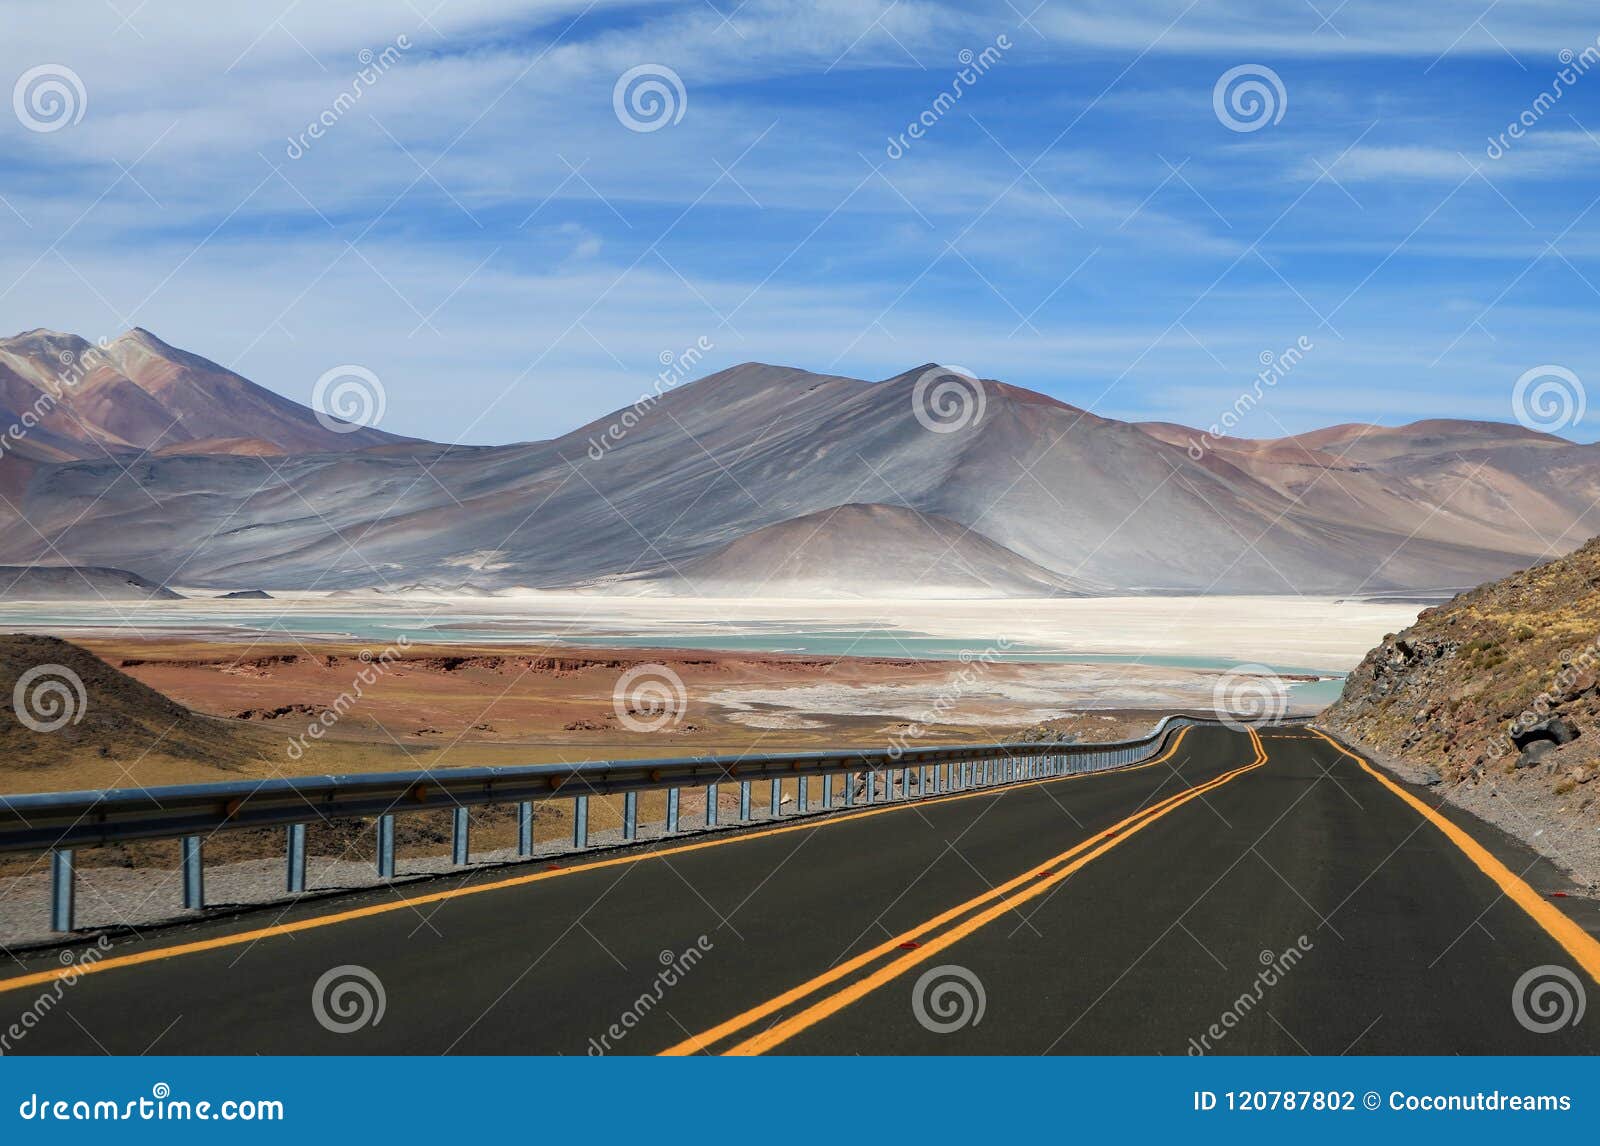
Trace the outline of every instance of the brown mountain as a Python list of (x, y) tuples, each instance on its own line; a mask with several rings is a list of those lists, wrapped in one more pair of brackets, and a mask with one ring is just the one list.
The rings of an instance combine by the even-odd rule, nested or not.
[(339, 434), (322, 426), (310, 410), (197, 355), (170, 346), (146, 330), (136, 328), (100, 347), (78, 336), (40, 329), (0, 340), (0, 424), (12, 425), (28, 410), (41, 413), (40, 423), (24, 437), (22, 454), (35, 460), (100, 459), (113, 454), (175, 449), (185, 443), (213, 442), (228, 452), (278, 453), (341, 452), (406, 440), (370, 427)]
[(1084, 588), (1029, 561), (949, 519), (883, 504), (848, 504), (759, 528), (717, 549), (656, 574), (618, 579), (602, 586), (612, 591), (716, 597), (814, 597), (853, 596), (944, 599), (970, 597), (1084, 596)]
[[(694, 585), (769, 581), (791, 592), (856, 592), (850, 582), (942, 583), (962, 595), (985, 583), (1004, 595), (1045, 595), (1063, 591), (1353, 593), (1457, 589), (1507, 574), (1600, 532), (1600, 448), (1496, 423), (1435, 421), (1394, 428), (1349, 425), (1267, 442), (1225, 438), (1195, 450), (1199, 430), (1110, 420), (1020, 387), (986, 379), (969, 418), (946, 433), (927, 427), (926, 365), (878, 383), (746, 362), (549, 440), (490, 448), (406, 443), (334, 454), (267, 426), (191, 419), (189, 444), (144, 457), (133, 473), (105, 456), (0, 459), (0, 562), (112, 565), (170, 584), (334, 589), (411, 584), (606, 588), (622, 592), (689, 592)], [(148, 405), (190, 390), (156, 384), (144, 337), (120, 355), (130, 373), (109, 373), (96, 418), (126, 440), (148, 440)], [(283, 446), (269, 468), (244, 437)], [(295, 404), (278, 399), (295, 428), (315, 420)], [(881, 528), (885, 558), (873, 564), (870, 549)], [(5, 514), (25, 516), (30, 528), (6, 528)], [(831, 519), (844, 506), (880, 508)], [(35, 450), (59, 448), (42, 435)]]

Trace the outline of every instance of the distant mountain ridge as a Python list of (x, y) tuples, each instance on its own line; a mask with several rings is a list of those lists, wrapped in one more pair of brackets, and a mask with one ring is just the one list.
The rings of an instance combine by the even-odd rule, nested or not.
[(20, 453), (41, 460), (104, 458), (107, 453), (169, 451), (188, 445), (247, 443), (254, 452), (280, 454), (350, 450), (407, 440), (373, 428), (359, 427), (342, 434), (321, 425), (312, 411), (199, 356), (174, 348), (140, 327), (99, 346), (77, 335), (38, 329), (0, 340), (0, 426), (18, 422), (25, 411), (41, 410), (40, 423), (16, 444)]
[[(1432, 420), (1401, 427), (1339, 426), (1276, 440), (1211, 439), (1182, 425), (1114, 421), (994, 379), (968, 385), (970, 403), (942, 409), (931, 363), (878, 383), (750, 362), (684, 384), (554, 439), (486, 448), (343, 435), (330, 447), (310, 412), (274, 395), (263, 415), (219, 425), (194, 390), (258, 386), (135, 331), (91, 413), (124, 442), (143, 440), (117, 407), (147, 398), (180, 406), (189, 443), (171, 441), (129, 463), (92, 446), (69, 457), (0, 458), (0, 521), (23, 515), (34, 528), (0, 528), (0, 561), (126, 567), (163, 584), (276, 589), (436, 586), (578, 588), (594, 592), (721, 595), (752, 585), (771, 595), (922, 593), (1034, 596), (1089, 592), (1374, 593), (1476, 584), (1568, 550), (1600, 529), (1600, 449), (1502, 423)], [(274, 444), (284, 451), (267, 466), (260, 454)]]
[(92, 599), (108, 602), (152, 600), (179, 600), (181, 595), (127, 570), (86, 566), (66, 567), (47, 565), (31, 566), (0, 566), (0, 601), (48, 601)]

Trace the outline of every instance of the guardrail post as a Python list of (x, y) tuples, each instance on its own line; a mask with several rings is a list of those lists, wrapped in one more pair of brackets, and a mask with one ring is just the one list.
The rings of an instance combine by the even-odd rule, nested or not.
[(377, 870), (380, 878), (388, 879), (394, 877), (395, 869), (394, 814), (386, 814), (379, 817), (376, 824)]
[(75, 930), (75, 882), (73, 850), (69, 848), (57, 848), (51, 852), (51, 930), (58, 932), (69, 932)]
[(718, 793), (718, 785), (714, 783), (709, 783), (706, 788), (705, 825), (710, 828), (718, 823), (718, 809), (717, 805)]
[(773, 779), (770, 783), (769, 794), (769, 814), (771, 818), (779, 818), (781, 814), (781, 780)]
[(901, 799), (909, 799), (909, 780), (910, 770), (908, 766), (905, 766), (900, 769), (900, 787)]
[(307, 850), (307, 824), (291, 824), (286, 827), (286, 892), (293, 894), (304, 892), (306, 887)]
[(588, 795), (579, 795), (574, 797), (574, 814), (573, 843), (575, 848), (583, 848), (587, 847), (588, 831)]
[(740, 786), (739, 820), (747, 823), (751, 817), (751, 786), (749, 781), (741, 781)]
[(797, 777), (797, 791), (796, 808), (798, 813), (806, 813), (809, 809), (809, 778), (803, 774)]
[(525, 858), (532, 855), (533, 847), (533, 829), (534, 825), (533, 804), (529, 800), (518, 803), (518, 856)]
[(874, 802), (876, 783), (876, 771), (869, 769), (864, 774), (865, 779), (864, 798), (864, 803), (870, 805)]
[(853, 773), (847, 772), (843, 774), (842, 801), (845, 808), (854, 807), (855, 797), (855, 791), (858, 783), (864, 784), (864, 773)]
[(825, 772), (822, 777), (822, 806), (826, 811), (833, 807), (833, 793), (834, 775)]
[(195, 835), (182, 837), (181, 844), (181, 858), (183, 882), (183, 902), (186, 909), (198, 910), (204, 908), (203, 857), (202, 837)]
[(675, 787), (667, 789), (666, 834), (676, 834), (679, 829), (679, 806), (680, 790)]
[(470, 820), (466, 806), (458, 806), (453, 811), (452, 836), (452, 863), (456, 866), (464, 866), (469, 863), (470, 845)]
[(630, 791), (624, 794), (622, 837), (625, 841), (631, 841), (637, 838), (637, 808), (638, 792)]

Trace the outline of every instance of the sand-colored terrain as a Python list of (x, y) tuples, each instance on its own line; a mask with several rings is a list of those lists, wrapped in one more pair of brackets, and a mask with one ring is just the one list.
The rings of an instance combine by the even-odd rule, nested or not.
[[(521, 648), (513, 646), (414, 646), (390, 656), (360, 645), (230, 645), (211, 641), (83, 641), (102, 660), (193, 711), (224, 720), (246, 734), (255, 758), (234, 765), (251, 774), (314, 774), (382, 769), (591, 760), (602, 758), (797, 750), (828, 745), (883, 747), (908, 734), (926, 742), (994, 741), (1046, 722), (1101, 740), (1133, 709), (1141, 726), (1166, 707), (1209, 707), (1216, 674), (1174, 668), (815, 657), (716, 651)], [(91, 758), (6, 778), (12, 790), (93, 786), (119, 765)], [(140, 766), (139, 783), (178, 782), (223, 778), (200, 765)], [(1107, 694), (1129, 698), (1109, 707)]]
[[(14, 720), (0, 723), (0, 793), (164, 785), (301, 775), (712, 754), (729, 756), (840, 745), (862, 747), (1051, 738), (1103, 741), (1143, 734), (1158, 714), (1133, 708), (1087, 710), (1071, 703), (1077, 666), (634, 649), (622, 650), (492, 646), (416, 647), (398, 651), (332, 643), (305, 645), (116, 639), (74, 644), (43, 637), (0, 637), (0, 688), (9, 696), (20, 674), (45, 661), (72, 669), (85, 683), (84, 719), (53, 732), (33, 733)], [(371, 864), (371, 822), (349, 819), (310, 824), (309, 852), (335, 865)], [(0, 857), (0, 945), (21, 911), (19, 895), (43, 896), (44, 856), (19, 854)], [(174, 869), (176, 842), (150, 841), (125, 846), (81, 849), (76, 860), (83, 870)], [(404, 862), (432, 862), (448, 852), (449, 815), (433, 812), (401, 816), (396, 836)], [(255, 829), (219, 833), (206, 842), (208, 864), (252, 863), (282, 854), (281, 830)], [(472, 808), (474, 850), (502, 851), (515, 844), (514, 807)], [(1130, 670), (1125, 685), (1185, 689), (1202, 708), (1215, 674), (1147, 667)], [(571, 800), (538, 803), (535, 837), (543, 848), (571, 838)], [(596, 797), (590, 804), (590, 832), (600, 840), (620, 826), (620, 800)], [(665, 820), (665, 793), (648, 791), (639, 798), (642, 831)], [(685, 826), (705, 822), (705, 790), (685, 789), (679, 810)], [(737, 815), (738, 787), (728, 783), (718, 792), (722, 821)], [(753, 795), (756, 815), (769, 811), (770, 789), (763, 783)], [(793, 780), (782, 785), (779, 800), (795, 800)], [(638, 682), (668, 682), (665, 694)], [(1106, 665), (1083, 669), (1098, 679)]]
[(560, 642), (600, 648), (661, 638), (677, 645), (788, 649), (800, 635), (822, 632), (839, 635), (838, 655), (913, 654), (909, 641), (929, 637), (974, 654), (1009, 643), (1019, 648), (1126, 658), (1187, 657), (1347, 671), (1383, 638), (1413, 622), (1426, 602), (1367, 601), (1305, 596), (1136, 596), (1083, 598), (934, 600), (629, 597), (529, 590), (468, 594), (422, 588), (325, 592), (275, 591), (268, 600), (224, 600), (217, 588), (176, 587), (188, 597), (182, 601), (5, 603), (0, 609), (0, 631), (43, 632), (72, 639), (123, 636), (157, 639), (164, 634), (233, 643), (261, 640), (372, 641), (404, 634), (412, 643), (545, 645)]

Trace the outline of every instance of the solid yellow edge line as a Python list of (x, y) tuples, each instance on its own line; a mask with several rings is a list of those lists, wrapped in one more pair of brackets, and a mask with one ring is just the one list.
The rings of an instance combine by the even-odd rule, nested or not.
[[(759, 1055), (870, 992), (1017, 905), (1041, 893), (1170, 811), (1267, 761), (1257, 742), (1256, 762), (1212, 778), (1135, 813), (1053, 858), (1031, 866), (1020, 876), (952, 908), (873, 949), (723, 1023), (664, 1050), (661, 1055), (693, 1055), (835, 981), (934, 928), (1027, 884), (1030, 888), (1001, 902), (855, 983), (723, 1053), (727, 1055)], [(1043, 873), (1082, 854), (1082, 859), (1052, 876), (1043, 878)]]
[[(724, 1039), (846, 976), (894, 950), (899, 946), (986, 904), (1037, 878), (1039, 873), (1069, 859), (1115, 835), (1140, 818), (1154, 814), (1173, 802), (1215, 786), (1220, 776), (1202, 784), (1175, 794), (1137, 811), (1059, 854), (1031, 867), (1021, 874), (977, 896), (958, 904), (914, 927), (794, 987), (707, 1030), (692, 1036), (658, 1053), (662, 1056), (675, 1057), (701, 1053)], [(1165, 761), (1177, 749), (1176, 741), (1168, 752), (1140, 767)]]
[(918, 807), (1000, 793), (1025, 787), (1132, 771), (1162, 762), (1176, 752), (1190, 727), (1183, 727), (1163, 755), (1135, 766), (1092, 773), (1049, 777), (871, 808), (856, 812), (818, 817), (814, 820), (757, 830), (636, 854), (589, 862), (440, 892), (436, 892), (237, 933), (31, 973), (0, 980), (0, 994), (46, 984), (71, 976), (75, 978), (172, 958), (236, 946), (425, 905), (592, 871), (672, 856), (804, 830), (810, 830)]
[(1461, 828), (1384, 775), (1365, 760), (1319, 730), (1311, 730), (1342, 754), (1354, 760), (1366, 771), (1435, 826), (1510, 898), (1575, 959), (1596, 982), (1600, 984), (1600, 942), (1543, 897)]

